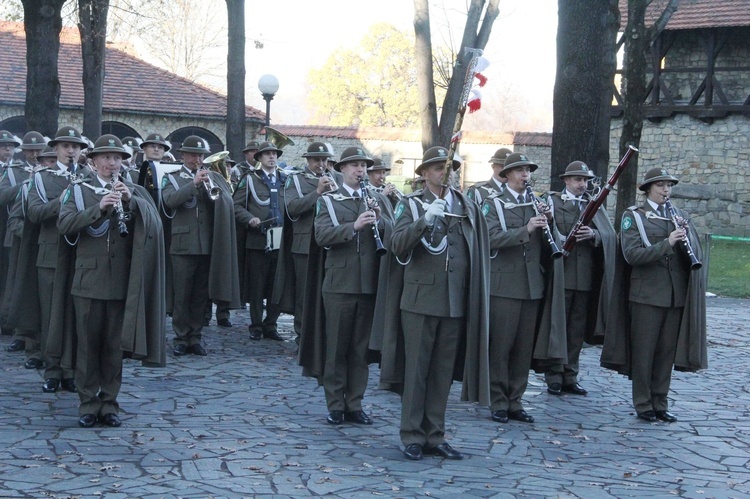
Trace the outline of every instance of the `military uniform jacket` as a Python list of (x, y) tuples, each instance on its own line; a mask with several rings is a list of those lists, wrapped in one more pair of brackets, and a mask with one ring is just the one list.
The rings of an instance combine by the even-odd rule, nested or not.
[[(668, 236), (675, 228), (670, 220), (660, 217), (647, 201), (639, 208), (632, 207), (623, 214), (621, 235), (622, 249), (625, 259), (632, 267), (630, 283), (629, 301), (662, 307), (684, 307), (688, 283), (689, 272), (684, 268), (679, 242), (673, 247), (669, 245)], [(642, 238), (642, 234), (646, 236), (647, 242)]]
[[(9, 215), (15, 202), (22, 186), (26, 184), (30, 174), (24, 170), (24, 167), (31, 167), (35, 166), (27, 163), (20, 164), (16, 163), (14, 166), (5, 168), (0, 181), (0, 211), (4, 208)], [(4, 227), (0, 227), (0, 240), (3, 240), (4, 246), (8, 247), (12, 246), (13, 235), (8, 227), (7, 233)], [(5, 212), (0, 218), (0, 224), (5, 218)]]
[[(446, 235), (444, 252), (437, 254), (428, 251), (426, 244), (430, 243), (431, 230), (424, 220), (425, 203), (432, 202), (436, 197), (427, 188), (404, 197), (396, 208), (394, 232), (390, 242), (387, 291), (384, 300), (384, 319), (373, 324), (371, 347), (381, 350), (382, 356), (380, 387), (398, 392), (402, 389), (404, 364), (411, 359), (405, 359), (399, 310), (442, 317), (464, 317), (465, 333), (460, 342), (453, 375), (455, 380), (463, 380), (461, 399), (485, 404), (489, 404), (489, 335), (488, 280), (489, 252), (486, 223), (477, 206), (457, 190), (452, 190), (453, 199), (451, 212), (458, 217), (447, 217), (435, 223), (441, 226), (435, 233)], [(442, 237), (431, 237), (434, 245), (441, 244)]]
[[(62, 194), (69, 186), (69, 178), (56, 174), (62, 170), (45, 169), (36, 173), (33, 178), (33, 185), (30, 189), (28, 203), (28, 218), (33, 223), (40, 224), (40, 228), (38, 240), (39, 246), (37, 261), (37, 266), (44, 268), (56, 268), (58, 263), (58, 246), (61, 236), (56, 224), (60, 209), (60, 204), (59, 200)], [(85, 170), (86, 176), (91, 170)]]
[[(165, 175), (162, 181), (162, 199), (165, 207), (174, 211), (171, 227), (171, 239), (170, 254), (177, 255), (211, 255), (214, 218), (214, 204), (209, 198), (205, 188), (201, 185), (196, 186), (193, 181), (193, 174), (188, 168), (184, 167), (178, 172)], [(212, 178), (216, 183), (218, 174), (211, 172)]]
[(293, 235), (291, 252), (295, 254), (309, 254), (310, 243), (311, 243), (316, 204), (321, 196), (317, 191), (318, 182), (321, 177), (312, 173), (309, 168), (305, 168), (304, 172), (288, 176), (284, 189), (284, 194), (287, 212), (292, 222)]
[[(104, 300), (126, 300), (132, 250), (132, 223), (128, 223), (128, 237), (120, 237), (117, 216), (115, 209), (101, 210), (99, 203), (106, 193), (102, 188), (98, 178), (93, 178), (87, 185), (75, 184), (68, 190), (62, 203), (57, 225), (61, 235), (78, 236), (77, 243), (76, 260), (71, 292), (74, 296)], [(133, 202), (128, 204), (123, 208), (129, 211), (137, 209), (137, 204)], [(87, 186), (101, 189), (96, 192)]]
[[(707, 367), (706, 309), (705, 304), (706, 276), (706, 266), (689, 272), (678, 259), (682, 250), (679, 241), (673, 249), (666, 239), (673, 228), (672, 222), (657, 218), (657, 214), (646, 201), (641, 207), (633, 206), (623, 213), (620, 232), (622, 252), (617, 261), (614, 290), (600, 362), (602, 366), (628, 376), (631, 374), (631, 331), (628, 301), (663, 307), (683, 306), (674, 365), (675, 370), (693, 372)], [(689, 223), (688, 232), (693, 251), (698, 259), (702, 260), (703, 256), (698, 235), (693, 226)], [(684, 212), (678, 210), (679, 215), (686, 218)], [(639, 219), (643, 227), (643, 232), (638, 225)], [(675, 295), (681, 290), (681, 296)]]
[(482, 207), (482, 211), (486, 218), (489, 232), (490, 247), (492, 251), (490, 267), (490, 295), (521, 300), (538, 299), (543, 298), (545, 286), (542, 262), (542, 230), (538, 229), (529, 234), (526, 223), (536, 214), (532, 205), (519, 206), (511, 191), (506, 189), (502, 194), (486, 199)]
[(180, 172), (165, 175), (162, 184), (162, 199), (165, 209), (174, 210), (172, 222), (170, 255), (210, 255), (209, 284), (209, 296), (212, 300), (229, 302), (229, 308), (239, 308), (240, 304), (236, 230), (231, 188), (222, 175), (214, 171), (208, 173), (220, 192), (219, 197), (212, 201), (209, 197), (204, 186), (194, 186), (192, 173), (184, 166)]
[[(259, 169), (246, 175), (239, 183), (233, 195), (236, 221), (247, 229), (245, 248), (255, 250), (264, 250), (266, 246), (266, 228), (277, 226), (283, 226), (285, 215), (284, 199), (283, 199), (286, 176), (277, 168), (276, 173), (275, 188), (277, 195), (277, 205), (272, 207), (271, 196), (271, 191), (261, 177), (263, 171)], [(280, 210), (282, 223), (278, 224), (270, 222), (263, 222), (272, 218), (272, 209)], [(257, 216), (263, 223), (257, 227), (249, 227), (249, 221)]]
[[(322, 292), (356, 294), (375, 294), (377, 290), (380, 258), (376, 253), (375, 237), (371, 226), (355, 231), (353, 227), (356, 220), (365, 210), (363, 198), (352, 198), (343, 186), (335, 194), (326, 194), (318, 201), (317, 212), (314, 223), (316, 240), (318, 245), (327, 249), (324, 263), (325, 273), (322, 288)], [(381, 210), (381, 217), (377, 226), (384, 244), (393, 229), (393, 222), (386, 210)], [(388, 202), (382, 195), (373, 194), (381, 205)]]
[(493, 177), (486, 181), (475, 184), (469, 187), (466, 192), (467, 197), (473, 200), (477, 205), (481, 207), (485, 199), (493, 195), (496, 195), (500, 193), (504, 190), (504, 185), (502, 189), (498, 187), (498, 183)]

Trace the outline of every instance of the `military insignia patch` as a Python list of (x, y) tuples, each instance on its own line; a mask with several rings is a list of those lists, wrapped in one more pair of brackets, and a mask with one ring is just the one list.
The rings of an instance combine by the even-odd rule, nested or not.
[(621, 226), (622, 230), (628, 230), (633, 225), (633, 221), (631, 217), (627, 216), (623, 218)]
[(169, 181), (166, 175), (162, 178), (162, 182), (161, 186), (162, 190), (167, 185)]
[(395, 217), (397, 219), (399, 218), (404, 211), (405, 209), (404, 203), (400, 201), (396, 208)]
[(65, 193), (64, 199), (63, 199), (62, 203), (64, 204), (67, 202), (70, 197), (70, 189), (67, 189)]
[(243, 178), (238, 185), (237, 189), (245, 187), (246, 182), (246, 177), (243, 177)]
[(287, 177), (285, 184), (285, 188), (287, 188), (291, 185), (292, 181), (292, 177), (291, 175)]
[(490, 208), (489, 204), (485, 203), (482, 207), (482, 212), (485, 217), (487, 216), (490, 210)]
[(316, 203), (316, 216), (320, 213), (321, 209), (322, 202), (322, 198), (320, 198)]

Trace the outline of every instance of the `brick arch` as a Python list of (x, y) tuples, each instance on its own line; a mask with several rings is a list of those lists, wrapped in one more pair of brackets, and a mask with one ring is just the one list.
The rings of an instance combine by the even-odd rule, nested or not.
[(14, 116), (1, 121), (0, 122), (0, 129), (8, 131), (20, 137), (23, 137), (27, 131), (27, 124), (25, 115), (17, 115), (19, 116)]

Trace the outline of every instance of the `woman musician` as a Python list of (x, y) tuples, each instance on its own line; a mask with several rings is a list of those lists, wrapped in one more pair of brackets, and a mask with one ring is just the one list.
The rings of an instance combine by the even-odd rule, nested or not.
[(668, 208), (673, 187), (679, 180), (663, 168), (653, 168), (647, 172), (639, 188), (647, 198), (641, 206), (633, 206), (624, 212), (621, 224), (621, 241), (624, 258), (632, 268), (629, 281), (630, 336), (629, 340), (633, 402), (638, 418), (650, 422), (660, 421), (673, 422), (678, 419), (668, 411), (668, 396), (673, 366), (682, 370), (696, 370), (705, 367), (705, 275), (698, 264), (693, 271), (685, 265), (684, 254), (686, 246), (697, 253), (696, 258), (701, 256), (699, 241), (684, 212), (677, 210), (670, 214)]

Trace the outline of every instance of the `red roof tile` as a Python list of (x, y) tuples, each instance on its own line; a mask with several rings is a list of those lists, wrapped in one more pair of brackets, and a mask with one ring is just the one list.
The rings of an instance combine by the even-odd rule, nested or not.
[[(150, 64), (113, 47), (107, 47), (103, 102), (104, 110), (110, 112), (134, 112), (195, 117), (224, 118), (226, 114), (227, 100), (226, 96)], [(4, 49), (4, 57), (0, 58), (0, 74), (4, 75), (0, 87), (0, 102), (23, 105), (25, 101), (26, 75), (26, 47), (23, 23), (9, 22), (0, 22), (0, 44)], [(83, 104), (82, 65), (79, 33), (75, 28), (62, 28), (58, 68), (61, 87), (60, 107), (82, 108)], [(246, 105), (246, 117), (264, 122), (265, 114), (258, 110)]]
[(552, 133), (532, 132), (516, 132), (512, 144), (522, 146), (542, 146), (551, 147), (552, 143)]
[[(748, 0), (680, 0), (677, 9), (672, 15), (665, 29), (674, 30), (721, 27), (733, 27), (750, 26), (750, 6)], [(654, 0), (647, 10), (646, 21), (650, 26), (659, 16), (667, 3), (667, 0)], [(621, 30), (623, 30), (627, 22), (627, 0), (619, 0), (621, 16)]]

